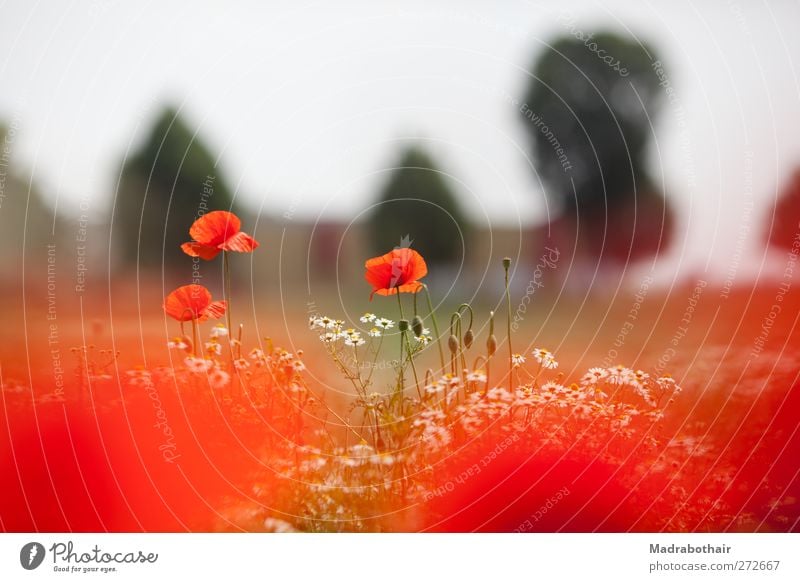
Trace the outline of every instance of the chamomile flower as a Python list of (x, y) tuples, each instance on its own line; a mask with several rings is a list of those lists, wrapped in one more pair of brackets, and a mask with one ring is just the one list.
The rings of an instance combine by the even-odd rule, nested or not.
[(385, 318), (379, 318), (374, 321), (376, 327), (387, 330), (395, 326), (392, 320)]
[(432, 340), (429, 328), (423, 328), (420, 336), (413, 335), (419, 344), (425, 345), (429, 344)]
[(189, 346), (187, 342), (181, 337), (176, 337), (169, 341), (167, 344), (170, 349), (188, 350)]
[(366, 343), (365, 341), (358, 332), (356, 332), (346, 335), (344, 341), (345, 345), (352, 346), (354, 347), (363, 345)]
[(366, 313), (360, 317), (360, 321), (363, 323), (370, 323), (375, 321), (377, 317), (375, 314), (371, 313)]
[(479, 383), (483, 384), (487, 382), (487, 378), (483, 370), (476, 370), (466, 375), (467, 382)]
[(215, 340), (205, 343), (205, 347), (208, 354), (219, 355), (221, 354), (221, 345)]
[(215, 338), (221, 337), (225, 337), (229, 335), (228, 329), (222, 324), (216, 324), (212, 329), (210, 333), (210, 337)]
[(208, 371), (213, 365), (212, 361), (204, 358), (194, 357), (187, 357), (184, 361), (185, 366), (190, 372), (199, 373), (203, 373)]
[(558, 367), (558, 364), (553, 355), (549, 350), (541, 348), (535, 348), (532, 353), (537, 362), (539, 362), (544, 368), (549, 369), (554, 369)]
[(371, 337), (381, 337), (382, 333), (378, 328), (372, 328), (367, 334)]
[(511, 356), (511, 360), (513, 367), (518, 367), (522, 365), (526, 360), (524, 356), (520, 354), (514, 354)]
[(246, 359), (242, 358), (238, 358), (233, 361), (233, 363), (234, 367), (238, 370), (243, 370), (247, 369), (250, 365), (248, 361)]
[(581, 383), (585, 385), (591, 385), (596, 384), (609, 376), (608, 371), (604, 368), (595, 367), (589, 369), (585, 375), (581, 378)]
[(291, 364), (291, 365), (294, 369), (297, 372), (301, 372), (305, 370), (306, 368), (304, 364), (301, 360), (294, 360)]
[(340, 334), (335, 332), (327, 332), (320, 335), (320, 340), (324, 343), (334, 343), (341, 338)]
[(230, 375), (226, 372), (218, 368), (216, 368), (210, 372), (209, 371), (208, 378), (209, 384), (212, 389), (221, 389), (228, 385), (230, 381)]

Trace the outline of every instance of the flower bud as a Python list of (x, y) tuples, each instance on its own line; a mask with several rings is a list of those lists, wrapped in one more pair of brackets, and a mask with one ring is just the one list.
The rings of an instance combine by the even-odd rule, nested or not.
[(472, 330), (468, 329), (465, 334), (463, 340), (464, 344), (467, 349), (469, 349), (473, 343), (474, 339), (474, 334)]
[(502, 263), (505, 270), (509, 269), (511, 264), (511, 258), (507, 257), (506, 257), (502, 259)]
[(422, 318), (417, 315), (413, 318), (411, 326), (414, 333), (416, 337), (421, 337), (423, 332), (423, 323)]
[(486, 342), (488, 356), (493, 356), (497, 349), (497, 341), (494, 333), (487, 338), (487, 344)]
[(448, 346), (451, 353), (455, 354), (458, 350), (458, 340), (456, 336), (451, 334), (448, 339)]
[(409, 323), (408, 320), (402, 319), (401, 318), (398, 322), (398, 328), (400, 332), (404, 332), (408, 331), (409, 327)]

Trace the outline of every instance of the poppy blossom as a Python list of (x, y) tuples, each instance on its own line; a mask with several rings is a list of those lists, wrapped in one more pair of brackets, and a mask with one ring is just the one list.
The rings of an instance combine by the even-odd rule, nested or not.
[(427, 266), (422, 256), (416, 251), (409, 248), (396, 248), (384, 255), (367, 260), (365, 264), (366, 270), (365, 279), (372, 285), (373, 289), (370, 300), (375, 293), (386, 296), (404, 292), (415, 293), (421, 289), (422, 285), (418, 280), (427, 275)]
[(203, 321), (209, 318), (219, 318), (224, 315), (226, 308), (226, 301), (212, 301), (211, 293), (204, 286), (193, 284), (180, 287), (171, 292), (165, 299), (163, 307), (166, 314), (175, 319), (182, 322), (193, 320)]
[(225, 211), (212, 211), (197, 219), (193, 224), (189, 232), (193, 240), (182, 245), (182, 250), (187, 254), (194, 257), (199, 257), (206, 260), (211, 260), (221, 251), (250, 252), (257, 248), (259, 243), (249, 235), (240, 231), (241, 225), (240, 219), (232, 213)]

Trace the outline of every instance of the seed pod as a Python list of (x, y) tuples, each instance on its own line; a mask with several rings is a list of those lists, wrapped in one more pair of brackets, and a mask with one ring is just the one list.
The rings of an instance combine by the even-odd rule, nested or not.
[(408, 320), (402, 319), (401, 318), (398, 322), (398, 328), (400, 332), (406, 332), (409, 328), (409, 324)]
[(497, 341), (494, 333), (487, 338), (487, 352), (489, 356), (493, 356), (497, 349)]
[(423, 332), (423, 323), (422, 318), (417, 315), (413, 318), (411, 326), (414, 333), (416, 337), (421, 337)]
[(448, 341), (448, 346), (451, 352), (451, 353), (455, 354), (458, 350), (458, 340), (456, 336), (454, 335), (450, 335)]
[(464, 344), (467, 349), (469, 349), (473, 343), (474, 339), (474, 334), (472, 330), (468, 329), (465, 334), (463, 340)]
[(502, 259), (503, 268), (507, 270), (510, 267), (511, 263), (511, 258), (507, 257), (506, 257)]

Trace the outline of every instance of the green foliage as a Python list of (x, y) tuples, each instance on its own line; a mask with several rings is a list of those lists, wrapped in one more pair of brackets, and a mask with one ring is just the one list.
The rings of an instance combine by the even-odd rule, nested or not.
[(379, 204), (369, 218), (369, 232), (374, 254), (383, 254), (400, 245), (408, 237), (412, 242), (411, 247), (419, 251), (429, 264), (452, 262), (461, 260), (466, 243), (468, 225), (455, 194), (448, 185), (446, 176), (438, 169), (428, 154), (419, 148), (411, 147), (404, 151), (380, 197)]
[(213, 210), (235, 210), (231, 192), (216, 165), (215, 157), (175, 109), (167, 106), (156, 119), (140, 148), (124, 161), (114, 215), (114, 236), (121, 239), (121, 256), (125, 261), (145, 266), (168, 265), (186, 265), (185, 256), (180, 249), (180, 244), (189, 240), (188, 230), (193, 222), (200, 214)]
[(646, 147), (651, 135), (651, 125), (662, 101), (656, 64), (658, 58), (650, 47), (611, 33), (588, 35), (574, 28), (571, 33), (552, 42), (536, 60), (521, 110), (522, 121), (535, 152), (537, 170), (545, 181), (549, 197), (568, 212), (590, 220), (604, 218), (606, 209), (609, 213), (630, 202), (638, 190), (650, 188), (645, 165)]

